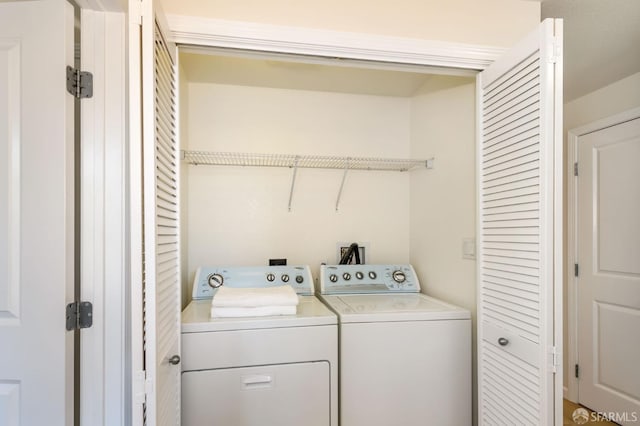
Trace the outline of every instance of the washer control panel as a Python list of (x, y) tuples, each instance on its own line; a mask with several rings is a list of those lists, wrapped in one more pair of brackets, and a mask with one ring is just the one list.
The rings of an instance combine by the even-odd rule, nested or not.
[(420, 284), (412, 265), (375, 265), (371, 264), (355, 265), (321, 265), (320, 274), (320, 294), (350, 294), (399, 293), (415, 293), (420, 292)]
[(221, 266), (199, 267), (196, 272), (193, 284), (192, 299), (199, 299), (212, 298), (218, 288), (225, 286), (237, 288), (259, 288), (291, 285), (298, 295), (314, 295), (314, 289), (313, 280), (309, 266), (305, 265), (298, 266), (242, 266), (227, 267)]

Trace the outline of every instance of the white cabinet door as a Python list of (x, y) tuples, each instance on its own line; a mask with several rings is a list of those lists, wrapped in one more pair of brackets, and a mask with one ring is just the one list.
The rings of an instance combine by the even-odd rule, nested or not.
[(561, 424), (562, 397), (560, 355), (561, 342), (562, 212), (562, 108), (561, 67), (562, 20), (545, 20), (536, 31), (481, 73), (477, 79), (478, 101), (478, 142), (477, 165), (478, 205), (478, 406), (479, 424), (506, 424), (539, 425)]
[(74, 298), (74, 165), (73, 96), (66, 92), (66, 66), (74, 63), (73, 26), (73, 6), (62, 0), (22, 2), (0, 2), (0, 425), (72, 425), (74, 420), (73, 405), (73, 333), (65, 330), (65, 306)]
[[(133, 341), (133, 348), (144, 348), (144, 367), (146, 375), (144, 406), (144, 423), (150, 425), (175, 425), (180, 423), (180, 310), (178, 210), (178, 166), (176, 59), (176, 47), (168, 42), (162, 14), (153, 0), (144, 0), (141, 4), (140, 20), (131, 26), (130, 59), (133, 71), (130, 76), (130, 89), (133, 93), (131, 108), (134, 112), (141, 111), (141, 116), (131, 117), (131, 145), (130, 160), (132, 164), (132, 232), (139, 232), (140, 240), (133, 240), (132, 253), (132, 271), (134, 275), (132, 303), (138, 306), (144, 329), (139, 331), (144, 344)], [(139, 414), (134, 408), (134, 424), (140, 423)], [(134, 380), (138, 378), (136, 374), (137, 360), (134, 355)], [(135, 259), (136, 249), (140, 249), (140, 259)], [(134, 307), (133, 322), (139, 320)], [(138, 272), (135, 265), (143, 265)], [(131, 13), (133, 22), (137, 13)], [(134, 88), (136, 81), (142, 87)], [(136, 176), (141, 176), (141, 181), (136, 181)], [(129, 4), (134, 9), (139, 7)]]

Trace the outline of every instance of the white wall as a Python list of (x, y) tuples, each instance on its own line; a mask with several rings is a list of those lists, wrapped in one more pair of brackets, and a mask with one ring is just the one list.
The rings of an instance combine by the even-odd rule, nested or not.
[(471, 311), (473, 324), (473, 338), (474, 404), (476, 400), (476, 359), (475, 352), (476, 330), (476, 261), (462, 259), (462, 238), (475, 237), (476, 197), (475, 174), (475, 79), (450, 77), (434, 77), (423, 86), (421, 93), (412, 101), (411, 152), (412, 157), (435, 157), (435, 167), (427, 173), (413, 172), (411, 176), (410, 260), (419, 275), (424, 292), (436, 297), (463, 307)]
[[(568, 149), (567, 132), (573, 129), (590, 123), (631, 109), (640, 107), (640, 72), (632, 75), (588, 94), (565, 104), (564, 111), (565, 159), (567, 157)], [(568, 366), (568, 355), (569, 351), (568, 344), (567, 314), (568, 310), (567, 302), (568, 298), (567, 287), (568, 283), (565, 279), (564, 286), (564, 316), (563, 314), (564, 338), (563, 345), (565, 349), (563, 354), (564, 370), (564, 384), (568, 383), (568, 374), (574, 370)], [(567, 230), (565, 225), (564, 230), (564, 240), (565, 254), (564, 271), (570, 271), (574, 269), (568, 267), (566, 247), (568, 247)], [(572, 180), (568, 179), (569, 172), (565, 166), (565, 185), (572, 184)], [(565, 196), (564, 212), (566, 225), (567, 200)], [(568, 192), (565, 186), (565, 194)]]
[[(339, 211), (334, 210), (343, 171), (303, 169), (298, 170), (291, 213), (287, 209), (292, 173), (291, 169), (184, 165), (188, 170), (187, 214), (188, 266), (190, 282), (198, 265), (224, 265), (267, 264), (269, 258), (287, 258), (289, 264), (310, 264), (316, 276), (321, 262), (335, 263), (337, 241), (369, 242), (371, 262), (409, 262), (409, 177), (408, 173), (352, 171), (348, 174)], [(188, 145), (190, 150), (408, 158), (409, 151), (409, 98), (360, 95), (211, 84), (191, 83), (188, 90)]]
[(606, 117), (612, 116), (630, 109), (640, 106), (640, 73), (636, 73), (570, 102), (567, 102), (564, 106), (564, 127), (567, 131)]
[(369, 33), (373, 34), (496, 46), (511, 46), (533, 29), (540, 22), (540, 3), (536, 1), (508, 0), (397, 0), (392, 1), (342, 0), (301, 0), (297, 1), (281, 0), (262, 1), (258, 0), (162, 0), (163, 9), (167, 14), (187, 15), (236, 21), (244, 21), (285, 26), (313, 28), (349, 32)]

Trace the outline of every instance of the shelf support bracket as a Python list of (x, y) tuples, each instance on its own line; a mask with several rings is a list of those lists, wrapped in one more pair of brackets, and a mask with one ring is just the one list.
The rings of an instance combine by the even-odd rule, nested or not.
[(345, 160), (345, 165), (342, 179), (341, 183), (337, 197), (335, 209), (337, 213), (338, 209), (339, 211), (339, 205), (341, 198), (347, 174), (350, 166), (350, 162), (351, 158), (349, 157)]
[(296, 156), (295, 159), (293, 166), (293, 172), (291, 185), (288, 204), (288, 212), (291, 212), (292, 201), (294, 189), (296, 178), (298, 168), (299, 156)]

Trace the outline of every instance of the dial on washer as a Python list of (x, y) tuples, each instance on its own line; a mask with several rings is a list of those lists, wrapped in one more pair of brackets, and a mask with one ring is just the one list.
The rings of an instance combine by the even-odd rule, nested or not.
[(208, 276), (208, 282), (209, 286), (213, 288), (217, 288), (223, 285), (224, 279), (222, 275), (218, 273), (213, 273)]
[(400, 270), (396, 270), (392, 273), (392, 277), (394, 281), (398, 283), (402, 283), (406, 280), (406, 276), (404, 272)]

